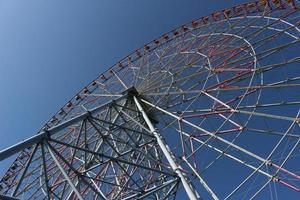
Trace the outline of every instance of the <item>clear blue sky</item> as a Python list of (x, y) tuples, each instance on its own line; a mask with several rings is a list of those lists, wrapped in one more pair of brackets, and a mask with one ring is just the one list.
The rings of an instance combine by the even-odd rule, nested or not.
[[(247, 2), (247, 0), (192, 0), (188, 1), (170, 0), (121, 0), (117, 1), (105, 0), (6, 0), (0, 0), (0, 89), (1, 93), (0, 100), (0, 149), (5, 148), (21, 140), (34, 135), (53, 114), (83, 87), (105, 70), (132, 51), (170, 30), (194, 19), (239, 3)], [(12, 159), (0, 163), (0, 176), (2, 175)]]

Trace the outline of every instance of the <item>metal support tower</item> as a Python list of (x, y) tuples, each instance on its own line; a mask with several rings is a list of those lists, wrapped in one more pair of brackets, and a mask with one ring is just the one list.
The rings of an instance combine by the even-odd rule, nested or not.
[(17, 156), (0, 181), (0, 199), (60, 199), (64, 200), (81, 199), (129, 200), (145, 198), (171, 200), (176, 198), (203, 199), (278, 199), (290, 196), (294, 199), (299, 199), (300, 185), (299, 165), (300, 145), (300, 102), (298, 89), (300, 85), (299, 57), (300, 41), (300, 2), (295, 0), (259, 0), (218, 11), (181, 26), (148, 43), (118, 62), (81, 90), (50, 119), (37, 134), (0, 152), (0, 161)]

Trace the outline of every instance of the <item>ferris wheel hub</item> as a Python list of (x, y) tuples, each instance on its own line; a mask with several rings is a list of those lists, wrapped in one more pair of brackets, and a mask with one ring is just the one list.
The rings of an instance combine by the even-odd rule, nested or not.
[(137, 90), (134, 86), (131, 87), (122, 92), (123, 95), (135, 96), (139, 96), (139, 92)]

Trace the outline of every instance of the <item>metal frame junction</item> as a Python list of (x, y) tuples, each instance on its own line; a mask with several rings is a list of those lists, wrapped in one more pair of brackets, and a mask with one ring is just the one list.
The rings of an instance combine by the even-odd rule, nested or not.
[[(66, 121), (47, 130), (42, 131), (36, 135), (29, 138), (12, 146), (0, 151), (0, 161), (10, 157), (19, 152), (34, 145), (36, 145), (27, 163), (29, 163), (31, 162), (36, 150), (39, 144), (41, 146), (43, 154), (46, 148), (65, 179), (72, 189), (72, 190), (76, 195), (78, 199), (82, 200), (84, 199), (79, 191), (77, 190), (76, 185), (72, 181), (68, 174), (58, 160), (56, 154), (60, 159), (64, 159), (52, 146), (48, 141), (52, 141), (69, 146), (74, 148), (81, 149), (78, 147), (58, 141), (50, 137), (69, 126), (76, 123), (90, 118), (101, 109), (106, 108), (125, 98), (133, 99), (148, 128), (144, 127), (148, 132), (154, 136), (163, 154), (169, 163), (173, 171), (179, 178), (182, 183), (185, 190), (190, 200), (197, 200), (200, 196), (195, 191), (187, 180), (185, 175), (182, 171), (181, 167), (177, 164), (175, 162), (168, 146), (164, 143), (161, 135), (157, 132), (147, 114), (144, 110), (140, 102), (136, 96), (138, 96), (137, 92), (134, 87), (128, 89), (119, 98), (103, 105), (96, 107)], [(2, 195), (1, 198), (10, 200), (17, 199), (12, 196), (16, 195), (21, 182), (22, 182), (23, 176), (22, 176), (11, 197), (9, 196)], [(81, 150), (89, 152), (99, 156), (108, 157), (108, 156), (96, 153), (97, 151), (97, 147), (95, 151), (91, 151), (87, 149), (82, 149)], [(117, 158), (109, 157), (109, 159), (116, 160), (120, 162), (133, 164), (128, 161), (119, 159)], [(158, 187), (156, 189), (138, 197), (143, 198), (158, 190)], [(177, 182), (176, 178), (174, 181), (170, 181), (161, 187), (164, 187), (172, 183)], [(104, 199), (106, 199), (98, 188), (98, 194)], [(50, 193), (48, 188), (47, 193), (48, 199), (50, 199)], [(25, 174), (29, 165), (27, 164), (27, 166), (24, 170), (23, 175)], [(43, 156), (44, 169), (46, 169), (45, 164), (45, 157)], [(47, 173), (48, 172), (44, 171), (46, 178), (46, 185), (47, 183)], [(137, 123), (142, 126), (139, 122), (135, 121)], [(172, 173), (168, 175), (174, 176)], [(86, 180), (85, 184), (89, 184)], [(69, 165), (70, 169), (73, 167)], [(140, 168), (142, 166), (136, 165)], [(135, 197), (133, 195), (130, 199)]]

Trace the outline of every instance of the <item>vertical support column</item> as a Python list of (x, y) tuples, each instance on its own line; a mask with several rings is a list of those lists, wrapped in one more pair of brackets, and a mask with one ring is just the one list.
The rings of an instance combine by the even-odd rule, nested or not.
[(146, 113), (142, 107), (139, 101), (136, 97), (137, 96), (133, 96), (134, 101), (138, 109), (141, 113), (143, 117), (151, 132), (152, 132), (156, 139), (158, 143), (158, 144), (166, 158), (170, 165), (173, 171), (177, 174), (180, 179), (187, 194), (190, 200), (197, 200), (196, 194), (193, 191), (190, 185), (181, 171), (181, 170), (177, 164), (175, 162), (171, 154), (171, 153), (167, 147), (164, 143), (160, 135), (156, 130), (152, 124)]

